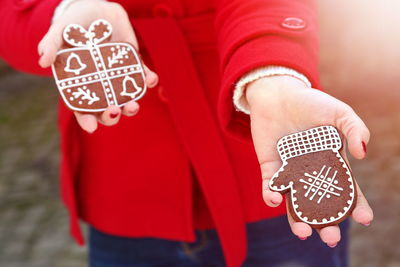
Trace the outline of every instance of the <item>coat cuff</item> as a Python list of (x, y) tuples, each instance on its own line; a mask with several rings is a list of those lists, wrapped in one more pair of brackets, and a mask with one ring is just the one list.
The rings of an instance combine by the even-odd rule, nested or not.
[(233, 137), (250, 141), (251, 140), (250, 119), (248, 115), (242, 112), (236, 111), (232, 100), (235, 87), (237, 83), (245, 74), (262, 67), (274, 65), (293, 69), (307, 77), (313, 88), (320, 88), (318, 73), (318, 49), (313, 44), (318, 42), (313, 38), (296, 42), (289, 38), (273, 35), (265, 35), (247, 42), (238, 47), (224, 68), (218, 107), (218, 115), (223, 129)]
[(0, 40), (3, 40), (0, 44), (0, 57), (4, 59), (7, 63), (17, 70), (29, 73), (41, 75), (51, 75), (50, 68), (44, 69), (40, 67), (38, 63), (39, 57), (37, 50), (38, 44), (48, 30), (51, 24), (51, 20), (55, 9), (61, 1), (59, 0), (33, 1), (18, 1), (8, 0), (0, 3)]
[(237, 111), (240, 111), (246, 114), (250, 114), (250, 111), (248, 103), (245, 97), (244, 92), (248, 84), (261, 78), (272, 76), (285, 75), (291, 76), (296, 78), (304, 82), (307, 87), (311, 87), (310, 81), (302, 74), (293, 69), (281, 66), (265, 66), (267, 67), (262, 67), (252, 71), (241, 78), (236, 84), (235, 89), (233, 95), (233, 102), (235, 107)]

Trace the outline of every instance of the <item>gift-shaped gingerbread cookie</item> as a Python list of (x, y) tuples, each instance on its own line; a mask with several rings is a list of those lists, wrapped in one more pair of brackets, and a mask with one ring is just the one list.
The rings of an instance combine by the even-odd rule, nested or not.
[(288, 135), (279, 140), (277, 146), (278, 152), (283, 162), (281, 168), (275, 173), (270, 181), (269, 187), (273, 191), (286, 194), (289, 211), (295, 220), (304, 222), (315, 228), (338, 224), (351, 214), (356, 202), (356, 186), (350, 170), (340, 153), (342, 146), (342, 141), (338, 132), (335, 127), (329, 126), (321, 126), (304, 131)]
[(87, 30), (81, 26), (76, 24), (68, 25), (63, 32), (63, 38), (68, 48), (59, 51), (55, 62), (52, 66), (53, 75), (60, 93), (64, 101), (69, 108), (76, 111), (87, 112), (99, 112), (104, 111), (110, 105), (122, 106), (131, 100), (138, 100), (146, 93), (146, 87), (144, 73), (140, 58), (132, 45), (128, 43), (116, 43), (104, 42), (111, 37), (112, 31), (112, 27), (110, 23), (101, 19), (93, 22)]

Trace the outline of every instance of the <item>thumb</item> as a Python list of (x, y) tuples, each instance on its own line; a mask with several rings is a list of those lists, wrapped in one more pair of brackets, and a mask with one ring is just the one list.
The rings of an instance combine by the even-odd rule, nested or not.
[(363, 159), (366, 155), (366, 146), (369, 142), (370, 134), (369, 130), (359, 116), (355, 113), (353, 109), (345, 103), (341, 102), (337, 110), (335, 118), (335, 126), (343, 133), (346, 138), (348, 144), (348, 148), (351, 155), (357, 159)]
[(55, 60), (57, 55), (57, 51), (61, 48), (62, 44), (62, 29), (61, 27), (54, 24), (50, 27), (50, 29), (49, 30), (39, 43), (38, 46), (38, 52), (40, 56), (39, 63), (39, 64), (42, 68), (46, 68), (53, 64)]
[(271, 207), (277, 207), (283, 200), (281, 193), (271, 191), (269, 187), (269, 182), (274, 173), (278, 171), (282, 164), (276, 148), (277, 142), (281, 135), (276, 129), (280, 128), (272, 122), (267, 120), (261, 116), (256, 115), (256, 113), (251, 113), (251, 119), (252, 137), (256, 153), (260, 166), (263, 182), (263, 186), (262, 190), (264, 202)]

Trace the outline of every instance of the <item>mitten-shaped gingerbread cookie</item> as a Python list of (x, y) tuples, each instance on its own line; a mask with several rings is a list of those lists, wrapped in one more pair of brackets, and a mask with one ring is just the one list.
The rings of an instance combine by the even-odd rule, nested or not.
[(338, 224), (351, 214), (356, 202), (356, 191), (355, 182), (349, 169), (345, 161), (340, 154), (340, 150), (342, 147), (342, 142), (338, 132), (333, 126), (321, 126), (304, 131), (288, 135), (279, 140), (277, 146), (278, 152), (283, 162), (279, 171), (275, 173), (270, 181), (269, 187), (273, 191), (279, 192), (287, 195), (287, 202), (289, 207), (289, 211), (295, 220), (304, 222), (315, 228), (320, 228), (325, 226)]
[(79, 25), (73, 24), (69, 25), (64, 29), (63, 36), (65, 42), (65, 46), (70, 47), (59, 51), (55, 62), (52, 66), (53, 75), (60, 93), (64, 101), (69, 108), (76, 111), (87, 112), (99, 112), (104, 111), (110, 105), (122, 106), (132, 100), (138, 100), (145, 94), (146, 90), (145, 78), (141, 61), (136, 51), (132, 45), (128, 43), (108, 43), (104, 41), (110, 38), (112, 33), (112, 27), (110, 23), (101, 19), (93, 22), (87, 30)]

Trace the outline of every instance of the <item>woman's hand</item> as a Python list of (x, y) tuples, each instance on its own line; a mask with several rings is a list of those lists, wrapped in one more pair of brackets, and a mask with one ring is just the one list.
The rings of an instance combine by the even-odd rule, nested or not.
[[(111, 41), (119, 41), (131, 43), (138, 51), (138, 43), (135, 34), (125, 10), (118, 4), (105, 1), (93, 0), (78, 0), (70, 4), (56, 19), (51, 26), (49, 30), (40, 42), (38, 46), (38, 52), (40, 56), (39, 65), (44, 68), (48, 67), (53, 64), (56, 58), (56, 54), (63, 44), (62, 33), (64, 29), (67, 25), (72, 23), (79, 24), (86, 28), (95, 20), (100, 19), (104, 19), (111, 23), (113, 27), (113, 32)], [(116, 106), (110, 106), (103, 112), (97, 115), (74, 112), (79, 125), (86, 131), (90, 133), (94, 132), (97, 128), (97, 123), (99, 122), (105, 125), (110, 126), (118, 123), (121, 114), (128, 116), (133, 116), (138, 112), (139, 108), (138, 102), (133, 101), (129, 101), (122, 109)], [(149, 88), (155, 87), (158, 82), (158, 76), (144, 65), (144, 70), (146, 78), (145, 81)]]
[[(348, 105), (321, 91), (307, 87), (303, 82), (296, 78), (288, 76), (275, 76), (260, 79), (247, 85), (246, 98), (249, 104), (251, 113), (251, 130), (255, 148), (261, 169), (263, 181), (263, 199), (268, 206), (273, 207), (280, 205), (283, 200), (281, 193), (271, 191), (268, 186), (272, 175), (279, 169), (282, 164), (276, 148), (277, 141), (282, 137), (288, 134), (305, 130), (316, 126), (327, 125), (335, 126), (346, 138), (349, 150), (352, 156), (358, 159), (363, 159), (366, 155), (366, 145), (369, 140), (369, 131), (363, 122)], [(373, 212), (358, 186), (357, 187), (358, 194), (356, 206), (352, 213), (352, 218), (357, 222), (367, 226), (373, 219)], [(340, 230), (337, 225), (323, 228), (318, 231), (322, 241), (332, 248), (340, 241)], [(312, 229), (308, 224), (301, 222), (295, 222), (289, 212), (288, 219), (292, 232), (301, 239), (305, 239), (312, 234)], [(343, 157), (347, 160), (345, 153)]]

